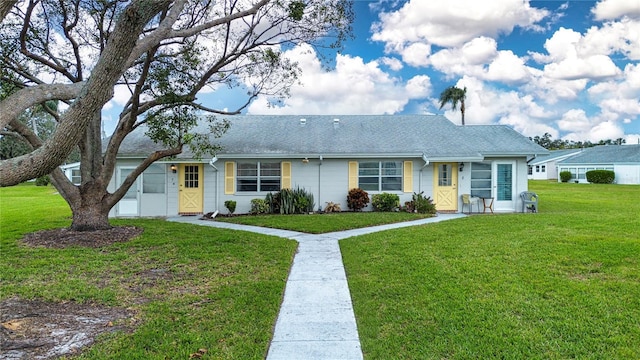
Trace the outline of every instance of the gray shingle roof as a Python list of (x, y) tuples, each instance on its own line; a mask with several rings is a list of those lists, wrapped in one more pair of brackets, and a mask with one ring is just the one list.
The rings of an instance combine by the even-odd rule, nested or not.
[(563, 165), (576, 164), (592, 164), (596, 165), (601, 164), (640, 164), (640, 145), (606, 145), (587, 148), (581, 152), (558, 163)]
[[(425, 154), (430, 160), (468, 160), (481, 159), (485, 156), (529, 156), (537, 154), (547, 154), (546, 150), (507, 126), (493, 125), (457, 126), (441, 115), (358, 115), (338, 116), (316, 115), (307, 116), (289, 115), (267, 116), (255, 115), (218, 117), (231, 121), (231, 128), (220, 138), (211, 140), (222, 145), (223, 149), (217, 156), (224, 157), (238, 156), (273, 157), (287, 155), (291, 157), (321, 155), (325, 157), (346, 157), (355, 155), (388, 156), (421, 156)], [(119, 156), (127, 157), (140, 156), (160, 147), (144, 136), (144, 129), (139, 129), (127, 137), (120, 148)], [(179, 158), (191, 158), (187, 149)]]
[(570, 156), (574, 155), (582, 151), (582, 149), (564, 149), (562, 150), (551, 150), (548, 154), (544, 155), (540, 155), (530, 161), (528, 165), (538, 165), (546, 163), (552, 161), (558, 161)]

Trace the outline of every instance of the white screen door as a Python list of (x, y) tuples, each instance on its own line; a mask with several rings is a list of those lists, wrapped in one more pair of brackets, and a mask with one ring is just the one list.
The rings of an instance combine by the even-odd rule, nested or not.
[[(139, 191), (138, 178), (129, 189), (122, 199), (118, 202), (118, 216), (138, 216), (138, 199)], [(133, 168), (120, 168), (119, 171), (120, 174), (118, 179), (120, 184), (122, 184), (126, 178), (133, 170)]]
[(496, 210), (513, 210), (515, 202), (516, 194), (514, 193), (515, 189), (515, 162), (496, 162), (494, 166), (494, 195), (495, 199), (494, 208)]

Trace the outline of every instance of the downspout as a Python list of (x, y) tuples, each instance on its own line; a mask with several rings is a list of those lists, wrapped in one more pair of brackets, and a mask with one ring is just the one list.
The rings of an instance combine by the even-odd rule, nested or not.
[(323, 157), (321, 154), (319, 157), (318, 180), (318, 212), (320, 212), (322, 211), (321, 200), (321, 167), (323, 163)]
[(213, 164), (218, 160), (217, 156), (214, 156), (209, 162), (209, 164), (214, 170), (216, 174), (215, 183), (215, 202), (214, 200), (215, 207), (214, 211), (218, 211), (219, 207), (218, 205), (219, 193), (219, 172), (218, 168)]
[(419, 192), (422, 192), (422, 173), (425, 167), (426, 168), (430, 163), (430, 162), (427, 157), (426, 154), (423, 153), (422, 155), (422, 159), (425, 163), (422, 167), (419, 172)]

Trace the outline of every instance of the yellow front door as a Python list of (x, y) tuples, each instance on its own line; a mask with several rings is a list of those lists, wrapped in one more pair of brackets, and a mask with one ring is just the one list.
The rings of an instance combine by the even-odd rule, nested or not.
[(457, 211), (458, 201), (457, 183), (458, 173), (456, 163), (434, 163), (435, 170), (434, 173), (434, 201), (437, 211)]
[(180, 164), (179, 171), (179, 214), (199, 214), (203, 213), (203, 164)]

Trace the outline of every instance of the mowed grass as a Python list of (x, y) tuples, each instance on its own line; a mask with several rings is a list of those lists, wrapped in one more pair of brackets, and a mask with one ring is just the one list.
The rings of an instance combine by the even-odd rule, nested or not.
[(427, 214), (419, 214), (403, 212), (343, 212), (339, 213), (311, 214), (281, 215), (258, 215), (227, 217), (216, 217), (217, 221), (281, 229), (296, 231), (315, 234), (334, 232), (379, 225), (393, 223), (415, 220), (432, 216)]
[(38, 187), (29, 184), (0, 189), (0, 299), (15, 297), (59, 302), (72, 301), (122, 307), (134, 311), (134, 317), (126, 322), (134, 329), (132, 333), (119, 332), (101, 337), (98, 342), (78, 358), (85, 359), (186, 359), (201, 348), (207, 349), (206, 359), (264, 359), (279, 309), (288, 273), (296, 247), (296, 242), (268, 236), (153, 220), (114, 220), (113, 225), (132, 225), (144, 228), (144, 233), (132, 241), (96, 249), (78, 247), (63, 249), (32, 248), (19, 242), (24, 234), (39, 230), (70, 226), (70, 209), (52, 187)]
[(529, 188), (540, 195), (539, 213), (478, 216), (424, 226), (400, 229), (343, 240), (341, 246), (365, 359), (640, 359), (640, 186), (573, 184), (533, 181)]

